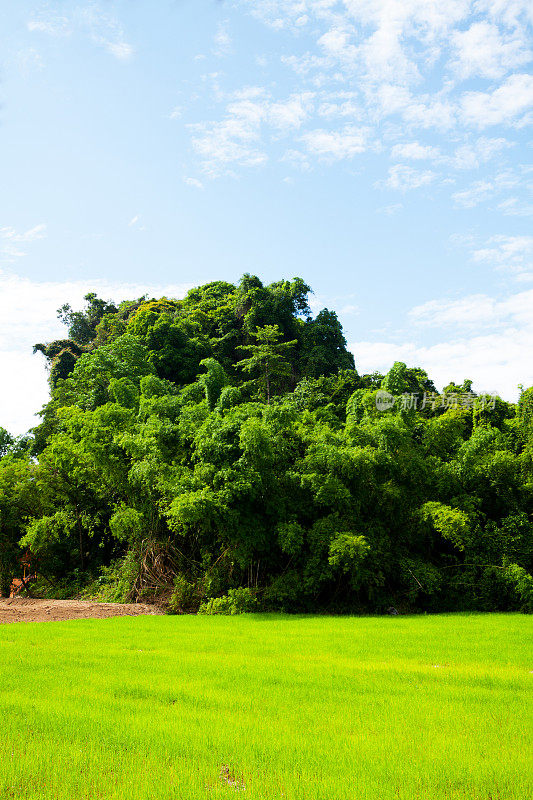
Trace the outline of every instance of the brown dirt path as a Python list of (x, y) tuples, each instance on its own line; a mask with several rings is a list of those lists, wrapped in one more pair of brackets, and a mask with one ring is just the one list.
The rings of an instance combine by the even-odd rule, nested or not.
[(26, 598), (16, 598), (10, 599), (0, 598), (0, 623), (59, 621), (87, 618), (106, 618), (120, 616), (156, 615), (164, 613), (157, 607), (152, 605), (140, 604), (100, 603), (90, 601), (64, 600), (42, 600)]

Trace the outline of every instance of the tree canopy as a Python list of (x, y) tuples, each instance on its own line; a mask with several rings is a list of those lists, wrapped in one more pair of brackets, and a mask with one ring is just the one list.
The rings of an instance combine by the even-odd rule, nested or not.
[(288, 610), (383, 611), (391, 605), (411, 610), (533, 609), (533, 531), (531, 518), (533, 483), (533, 389), (523, 392), (518, 406), (474, 393), (471, 382), (451, 383), (440, 394), (424, 370), (396, 362), (387, 374), (358, 375), (335, 312), (324, 309), (313, 318), (308, 304), (309, 288), (301, 278), (264, 285), (256, 276), (245, 275), (238, 286), (219, 281), (191, 290), (183, 300), (146, 298), (114, 304), (87, 294), (85, 310), (60, 309), (70, 338), (37, 346), (49, 362), (51, 394), (31, 443), (0, 430), (0, 578), (4, 591), (25, 548), (30, 550), (50, 591), (77, 591), (114, 600), (165, 597), (175, 610), (245, 607)]

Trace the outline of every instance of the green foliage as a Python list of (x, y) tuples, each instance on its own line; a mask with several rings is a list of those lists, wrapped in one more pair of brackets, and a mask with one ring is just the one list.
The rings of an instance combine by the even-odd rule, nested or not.
[(68, 326), (68, 332), (70, 339), (81, 345), (87, 345), (95, 338), (97, 326), (102, 319), (106, 314), (113, 313), (117, 311), (116, 307), (112, 304), (98, 298), (95, 293), (88, 293), (84, 298), (86, 301), (86, 308), (82, 311), (73, 311), (69, 304), (64, 304), (57, 312), (58, 318)]
[(399, 395), (408, 391), (409, 386), (409, 382), (407, 374), (407, 367), (405, 363), (401, 362), (395, 362), (393, 366), (382, 381), (382, 388), (390, 393), (394, 395)]
[(4, 428), (0, 427), (0, 458), (4, 457), (9, 451), (13, 445), (15, 441), (13, 436)]
[(48, 359), (49, 377), (49, 383), (52, 389), (56, 387), (59, 381), (67, 378), (73, 370), (77, 360), (84, 351), (84, 347), (71, 340), (58, 340), (47, 345), (40, 343), (34, 345), (33, 352), (41, 352)]
[(250, 333), (256, 341), (255, 345), (239, 345), (239, 349), (251, 353), (249, 357), (236, 363), (236, 367), (253, 376), (257, 376), (266, 398), (267, 403), (270, 403), (272, 394), (276, 389), (280, 390), (288, 383), (291, 373), (290, 363), (288, 359), (288, 352), (296, 344), (296, 340), (288, 342), (280, 342), (282, 333), (277, 325), (266, 325)]
[(357, 535), (349, 533), (338, 533), (331, 542), (329, 548), (329, 556), (328, 560), (330, 565), (339, 569), (345, 573), (350, 572), (355, 577), (370, 548), (364, 536)]
[(109, 520), (109, 526), (112, 536), (118, 541), (125, 541), (134, 544), (140, 541), (146, 529), (146, 522), (142, 513), (136, 509), (121, 504), (115, 511)]
[[(401, 395), (436, 391), (426, 372), (397, 361), (387, 374), (358, 375), (335, 314), (326, 308), (313, 319), (307, 302), (309, 287), (299, 278), (267, 285), (247, 274), (238, 286), (218, 281), (193, 290), (182, 300), (140, 298), (113, 306), (92, 298), (81, 317), (72, 317), (71, 338), (43, 346), (49, 360), (71, 351), (76, 362), (52, 386), (52, 396), (31, 439), (17, 440), (0, 430), (0, 568), (4, 587), (16, 571), (23, 547), (29, 547), (39, 560), (39, 573), (55, 585), (85, 585), (98, 596), (125, 598), (159, 591), (176, 611), (195, 609), (206, 599), (215, 608), (234, 608), (237, 595), (229, 594), (245, 587), (257, 598), (258, 608), (296, 610), (382, 611), (391, 605), (428, 611), (527, 607), (527, 577), (533, 571), (533, 466), (531, 390), (524, 391), (518, 406), (473, 395), (470, 381), (447, 386), (440, 401), (456, 395), (466, 401), (457, 407), (428, 402), (416, 410), (401, 407)], [(381, 412), (376, 402), (379, 391), (389, 391), (398, 402)]]
[(438, 502), (428, 502), (423, 505), (421, 510), (422, 518), (426, 521), (430, 522), (437, 533), (450, 542), (459, 550), (464, 550), (469, 542), (471, 535), (471, 525), (468, 516), (462, 511), (458, 509), (450, 507)]
[(227, 595), (211, 599), (201, 605), (198, 610), (198, 614), (209, 615), (233, 615), (252, 612), (257, 609), (257, 601), (254, 592), (248, 588), (237, 588), (229, 590)]
[(199, 382), (204, 388), (209, 411), (213, 411), (228, 380), (223, 368), (216, 360), (211, 358), (201, 360), (199, 365), (206, 369), (206, 372), (199, 377)]
[(346, 350), (346, 340), (343, 334), (341, 325), (335, 312), (323, 308), (314, 320), (309, 318), (306, 321), (303, 333), (303, 339), (305, 343), (304, 355), (301, 360), (300, 369), (301, 373), (314, 378), (336, 374), (341, 370), (354, 370), (354, 356)]
[(517, 593), (522, 604), (523, 610), (533, 613), (533, 576), (527, 572), (524, 568), (516, 564), (512, 563), (506, 566), (504, 572), (505, 578)]
[(108, 566), (102, 566), (98, 577), (87, 585), (82, 595), (86, 599), (96, 600), (102, 602), (113, 602), (126, 603), (132, 601), (135, 583), (139, 575), (140, 568), (139, 561), (139, 550), (131, 547), (124, 556), (115, 560)]
[(421, 437), (427, 454), (445, 460), (454, 456), (463, 442), (469, 420), (469, 412), (461, 409), (451, 409), (438, 416), (429, 418), (421, 429)]
[(533, 387), (521, 392), (518, 407), (518, 417), (521, 440), (524, 447), (530, 450), (533, 448)]
[(77, 405), (83, 408), (92, 409), (111, 400), (110, 389), (111, 380), (126, 379), (133, 385), (138, 386), (142, 377), (155, 373), (150, 363), (148, 350), (139, 339), (127, 333), (109, 344), (104, 345), (92, 352), (83, 354), (77, 361), (72, 372), (66, 380), (59, 382), (54, 397), (62, 405)]
[(199, 598), (201, 597), (197, 585), (190, 581), (184, 576), (180, 574), (175, 577), (173, 586), (173, 590), (168, 604), (168, 608), (171, 613), (181, 613), (198, 608)]
[(134, 312), (130, 317), (128, 323), (128, 332), (137, 336), (146, 337), (161, 318), (172, 320), (180, 306), (179, 301), (169, 300), (165, 297), (160, 300), (152, 300), (143, 302)]
[(217, 410), (222, 411), (239, 405), (243, 400), (241, 390), (237, 387), (227, 386), (221, 390), (216, 406)]
[(21, 571), (19, 561), (24, 551), (19, 543), (21, 538), (24, 534), (27, 517), (40, 512), (42, 506), (35, 480), (35, 466), (28, 457), (18, 458), (13, 453), (7, 453), (0, 461), (0, 595), (8, 595), (12, 577), (18, 577)]
[(305, 529), (298, 523), (296, 521), (283, 523), (278, 526), (278, 542), (282, 552), (292, 556), (296, 555), (302, 551), (305, 539)]
[(128, 377), (122, 378), (114, 378), (110, 380), (108, 391), (110, 399), (117, 404), (125, 408), (130, 408), (134, 409), (138, 407), (139, 399), (139, 391), (132, 381)]
[(9, 455), (16, 459), (19, 458), (23, 458), (30, 453), (33, 444), (33, 440), (31, 436), (26, 434), (18, 437), (13, 436), (5, 429), (0, 426), (0, 460), (5, 456)]

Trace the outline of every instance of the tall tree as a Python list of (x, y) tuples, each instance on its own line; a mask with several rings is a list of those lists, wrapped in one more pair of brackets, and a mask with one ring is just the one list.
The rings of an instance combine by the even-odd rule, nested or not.
[(260, 380), (264, 389), (267, 403), (270, 403), (273, 390), (289, 380), (291, 373), (291, 365), (288, 359), (289, 354), (298, 341), (281, 342), (282, 333), (277, 325), (266, 325), (251, 333), (252, 337), (256, 340), (255, 344), (243, 345), (238, 348), (249, 353), (249, 357), (238, 362), (236, 366), (245, 372), (261, 376)]

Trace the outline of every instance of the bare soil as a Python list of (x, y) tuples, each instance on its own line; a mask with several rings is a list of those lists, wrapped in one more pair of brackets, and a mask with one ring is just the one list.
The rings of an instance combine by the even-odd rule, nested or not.
[(10, 599), (0, 598), (0, 623), (60, 621), (76, 619), (95, 618), (99, 619), (120, 616), (157, 615), (164, 613), (157, 607), (152, 605), (140, 604), (102, 603), (90, 601), (64, 600), (47, 600), (24, 598), (14, 598)]

